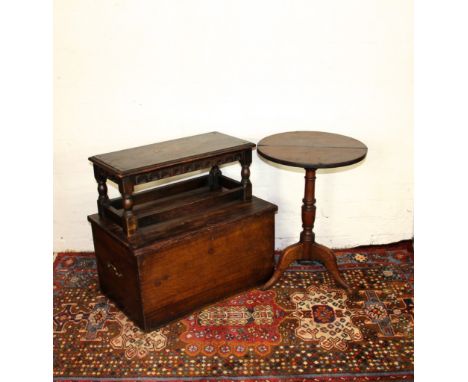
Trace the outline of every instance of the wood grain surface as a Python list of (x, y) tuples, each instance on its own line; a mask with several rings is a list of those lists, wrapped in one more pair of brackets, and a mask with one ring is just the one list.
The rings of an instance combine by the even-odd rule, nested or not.
[(256, 144), (218, 132), (211, 132), (203, 134), (127, 149), (93, 156), (89, 158), (90, 161), (104, 168), (109, 172), (117, 176), (130, 175), (136, 174), (145, 171), (153, 171), (162, 169), (177, 164), (198, 160), (225, 153), (239, 151), (253, 148)]
[(365, 158), (368, 149), (363, 143), (353, 138), (337, 134), (315, 131), (296, 131), (277, 134), (269, 136), (261, 140), (256, 147), (259, 155), (271, 161), (290, 166), (313, 169), (324, 168), (331, 168), (344, 166), (359, 162)]

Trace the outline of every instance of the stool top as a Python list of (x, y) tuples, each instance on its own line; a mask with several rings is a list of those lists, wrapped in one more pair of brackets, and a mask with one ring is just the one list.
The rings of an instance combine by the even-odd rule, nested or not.
[(257, 145), (257, 150), (259, 155), (274, 162), (290, 166), (314, 169), (323, 168), (332, 168), (344, 166), (356, 163), (364, 159), (367, 153), (367, 147), (361, 142), (355, 139), (342, 135), (324, 132), (314, 131), (297, 131), (276, 134), (263, 138)]
[[(94, 156), (90, 157), (89, 160), (98, 166), (106, 170), (106, 172), (119, 178), (126, 176), (137, 175), (147, 172), (156, 171), (179, 165), (185, 165), (193, 162), (200, 161), (217, 156), (248, 150), (250, 151), (256, 146), (253, 143), (224, 134), (217, 132), (212, 132), (203, 134), (132, 148)], [(188, 172), (182, 170), (177, 174)]]

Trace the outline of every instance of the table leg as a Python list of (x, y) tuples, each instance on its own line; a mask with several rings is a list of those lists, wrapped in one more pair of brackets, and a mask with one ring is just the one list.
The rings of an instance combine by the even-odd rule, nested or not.
[(299, 242), (289, 246), (283, 250), (281, 254), (277, 265), (273, 274), (266, 284), (260, 287), (261, 290), (265, 290), (270, 288), (279, 280), (281, 276), (291, 263), (295, 261), (303, 258), (303, 244)]
[(315, 195), (315, 169), (306, 169), (305, 182), (305, 188), (302, 209), (302, 225), (303, 229), (300, 235), (300, 242), (304, 243), (304, 258), (308, 258), (309, 253), (311, 244), (315, 242), (315, 233), (314, 235), (313, 230), (315, 219), (315, 214), (316, 210), (315, 203), (316, 202)]
[(311, 251), (309, 254), (309, 259), (318, 261), (322, 263), (331, 275), (335, 281), (337, 285), (343, 288), (350, 297), (353, 293), (351, 287), (344, 281), (340, 274), (337, 264), (336, 256), (333, 251), (329, 248), (325, 246), (321, 245), (317, 243), (313, 243), (311, 247)]
[(303, 229), (300, 235), (300, 242), (287, 247), (282, 253), (274, 273), (267, 283), (262, 286), (262, 290), (270, 288), (278, 281), (282, 274), (292, 262), (302, 259), (307, 260), (316, 260), (322, 263), (331, 274), (337, 285), (345, 289), (348, 294), (352, 295), (352, 290), (342, 278), (339, 272), (337, 265), (336, 257), (332, 250), (315, 242), (315, 235), (313, 231), (316, 210), (315, 203), (315, 169), (306, 169), (305, 180), (305, 188), (302, 209), (302, 222)]
[(132, 181), (128, 178), (124, 178), (119, 185), (119, 190), (122, 195), (124, 212), (123, 215), (123, 227), (127, 237), (129, 237), (134, 234), (137, 228), (137, 219), (133, 212), (133, 207), (134, 203), (132, 195), (134, 190), (134, 185)]

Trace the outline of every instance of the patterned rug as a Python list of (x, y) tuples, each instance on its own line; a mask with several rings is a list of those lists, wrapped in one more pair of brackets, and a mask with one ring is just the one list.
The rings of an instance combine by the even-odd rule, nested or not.
[(352, 301), (339, 289), (321, 265), (311, 262), (299, 264), (291, 267), (271, 290), (263, 292), (255, 289), (228, 299), (148, 334), (144, 334), (99, 291), (94, 253), (60, 253), (54, 261), (54, 379), (58, 381), (114, 381), (209, 380), (330, 381), (413, 381), (413, 257), (403, 244), (394, 246), (338, 251), (338, 263), (347, 282), (361, 291)]

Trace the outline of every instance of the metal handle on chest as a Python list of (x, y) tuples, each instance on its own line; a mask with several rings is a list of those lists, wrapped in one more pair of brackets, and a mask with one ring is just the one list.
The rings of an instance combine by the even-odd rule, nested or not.
[(118, 271), (118, 270), (112, 263), (108, 262), (107, 263), (107, 268), (111, 270), (117, 277), (123, 277), (123, 274)]

